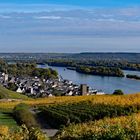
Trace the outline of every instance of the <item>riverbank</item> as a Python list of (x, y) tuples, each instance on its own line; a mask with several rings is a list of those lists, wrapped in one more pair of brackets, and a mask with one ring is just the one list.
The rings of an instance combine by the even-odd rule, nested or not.
[[(68, 67), (67, 65), (59, 65), (62, 67), (66, 67), (67, 69), (74, 70), (77, 72), (85, 74), (93, 75), (104, 76), (119, 77), (123, 77), (125, 76), (122, 70), (118, 68), (113, 67), (109, 67), (95, 66), (97, 67), (93, 66), (88, 66), (82, 65), (72, 66)], [(56, 67), (60, 66), (54, 63), (48, 63), (49, 66), (58, 66)]]
[[(106, 93), (109, 93), (111, 94), (115, 91), (113, 90), (119, 89), (123, 90), (126, 94), (136, 93), (139, 92), (140, 82), (136, 80), (132, 80), (125, 77), (114, 77), (106, 76), (90, 75), (82, 73), (79, 73), (74, 70), (67, 69), (66, 67), (53, 66), (43, 65), (38, 65), (39, 68), (51, 68), (57, 71), (63, 78), (68, 80), (73, 81), (73, 83), (80, 85), (81, 84), (86, 84), (90, 86), (91, 88), (95, 89), (102, 90)], [(140, 72), (138, 71), (123, 71), (124, 75), (131, 74), (133, 74), (140, 75)]]
[(136, 80), (140, 80), (140, 76), (136, 75), (131, 75), (130, 74), (126, 75), (127, 78)]

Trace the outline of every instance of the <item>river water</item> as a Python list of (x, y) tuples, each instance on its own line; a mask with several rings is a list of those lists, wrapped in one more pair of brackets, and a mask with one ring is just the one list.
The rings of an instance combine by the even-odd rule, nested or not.
[[(73, 81), (73, 83), (78, 84), (86, 84), (93, 88), (94, 89), (103, 90), (105, 93), (112, 94), (114, 90), (119, 89), (123, 90), (126, 94), (135, 93), (140, 92), (140, 81), (136, 80), (129, 79), (125, 77), (124, 78), (116, 77), (102, 76), (98, 76), (83, 74), (77, 72), (73, 70), (69, 70), (63, 67), (59, 67), (43, 65), (38, 65), (39, 68), (44, 68), (49, 67), (53, 69), (58, 71), (59, 75), (60, 75), (65, 79)], [(124, 71), (125, 74), (135, 74), (140, 76), (140, 72), (136, 71)]]

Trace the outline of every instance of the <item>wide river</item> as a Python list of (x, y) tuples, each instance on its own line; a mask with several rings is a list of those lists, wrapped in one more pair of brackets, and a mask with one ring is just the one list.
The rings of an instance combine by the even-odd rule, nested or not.
[[(60, 75), (65, 79), (73, 81), (73, 83), (78, 84), (86, 84), (93, 88), (94, 89), (102, 90), (106, 93), (110, 94), (113, 93), (114, 90), (119, 89), (123, 90), (127, 94), (140, 92), (140, 81), (136, 80), (128, 79), (124, 77), (125, 78), (114, 77), (102, 76), (98, 76), (83, 74), (77, 72), (72, 70), (69, 70), (63, 67), (58, 67), (43, 65), (38, 65), (39, 68), (44, 68), (49, 67), (53, 69), (58, 71), (59, 75)], [(140, 76), (140, 72), (136, 71), (124, 71), (125, 74), (135, 74)]]

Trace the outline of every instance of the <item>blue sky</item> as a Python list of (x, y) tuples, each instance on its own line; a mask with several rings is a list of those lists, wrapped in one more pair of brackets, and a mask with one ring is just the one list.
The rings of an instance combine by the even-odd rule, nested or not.
[(92, 7), (99, 6), (124, 6), (139, 5), (140, 3), (140, 1), (138, 0), (1, 0), (0, 3), (4, 3), (19, 4), (30, 4), (28, 3), (33, 4), (58, 4), (71, 5), (86, 6), (94, 6)]
[(140, 0), (0, 0), (0, 51), (3, 52), (85, 52), (83, 51), (92, 52), (140, 52), (140, 14)]

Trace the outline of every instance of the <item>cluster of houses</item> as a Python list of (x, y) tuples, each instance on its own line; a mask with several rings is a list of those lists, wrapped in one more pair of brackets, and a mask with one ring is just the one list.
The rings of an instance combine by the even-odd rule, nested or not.
[(31, 97), (44, 97), (61, 96), (70, 96), (87, 95), (96, 95), (94, 94), (101, 95), (105, 93), (101, 92), (100, 92), (96, 90), (90, 89), (87, 85), (83, 85), (79, 86), (80, 85), (73, 84), (73, 82), (68, 80), (65, 80), (61, 77), (57, 79), (43, 79), (43, 80), (37, 77), (17, 77), (11, 76), (7, 74), (3, 73), (0, 73), (0, 84), (7, 88), (11, 88), (8, 86), (13, 84), (16, 88), (15, 87), (15, 91), (19, 93), (24, 94)]

